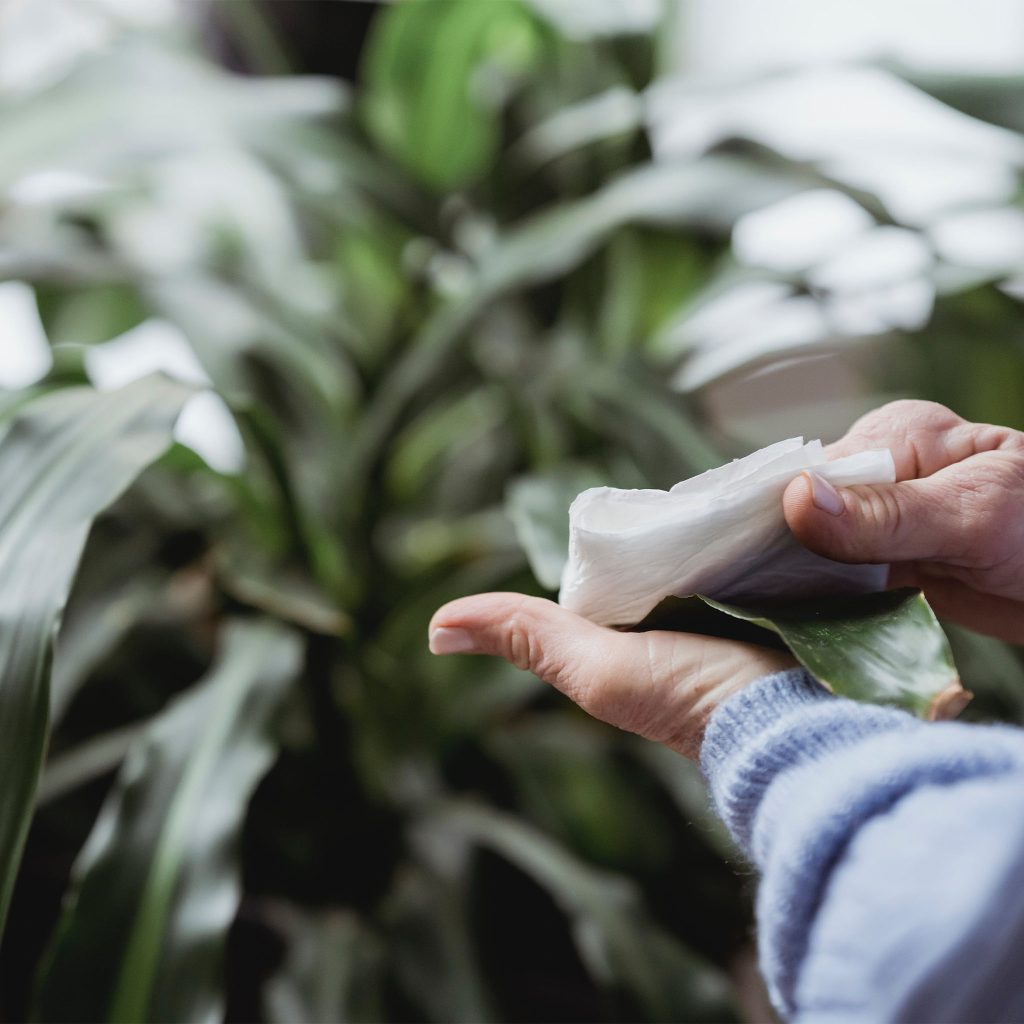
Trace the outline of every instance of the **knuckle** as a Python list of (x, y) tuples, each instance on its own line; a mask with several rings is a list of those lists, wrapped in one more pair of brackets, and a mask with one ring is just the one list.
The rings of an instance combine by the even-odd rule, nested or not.
[(569, 670), (548, 650), (539, 635), (530, 612), (529, 598), (524, 598), (519, 607), (511, 613), (502, 630), (501, 655), (521, 670), (530, 672), (563, 692), (567, 692)]
[(503, 638), (503, 656), (518, 668), (522, 670), (534, 671), (537, 660), (537, 651), (528, 625), (520, 613), (514, 613), (506, 623)]
[(935, 402), (913, 399), (899, 399), (887, 403), (861, 417), (850, 431), (865, 435), (890, 437), (894, 434), (907, 435), (914, 433), (931, 433), (955, 427), (964, 421), (959, 416), (947, 407)]
[(860, 502), (859, 509), (862, 526), (875, 535), (888, 536), (898, 534), (903, 526), (903, 509), (894, 489), (887, 487), (864, 487), (859, 492)]

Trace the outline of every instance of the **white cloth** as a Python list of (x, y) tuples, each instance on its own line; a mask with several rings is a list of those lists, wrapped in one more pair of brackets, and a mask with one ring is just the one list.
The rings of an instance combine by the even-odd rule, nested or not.
[(640, 621), (665, 597), (697, 594), (735, 601), (881, 590), (886, 584), (888, 566), (840, 564), (809, 552), (793, 537), (783, 517), (782, 496), (787, 484), (802, 471), (810, 468), (837, 486), (894, 482), (895, 468), (889, 449), (867, 451), (828, 462), (820, 442), (794, 437), (675, 485), (670, 491), (591, 488), (578, 495), (570, 508), (570, 555), (562, 577), (559, 601), (567, 608), (603, 625), (632, 625)]

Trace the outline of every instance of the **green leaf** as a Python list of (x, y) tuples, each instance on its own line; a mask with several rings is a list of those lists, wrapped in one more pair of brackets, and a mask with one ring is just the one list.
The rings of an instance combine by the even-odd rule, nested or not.
[(333, 910), (320, 914), (310, 914), (286, 905), (271, 906), (269, 915), (288, 939), (288, 950), (282, 967), (268, 982), (265, 997), (265, 1017), (273, 1024), (293, 1024), (297, 1021), (375, 1021), (387, 1019), (382, 996), (385, 952), (381, 938), (352, 911)]
[(124, 34), (117, 45), (82, 58), (60, 80), (28, 96), (0, 97), (0, 115), (5, 127), (0, 142), (0, 192), (34, 171), (58, 165), (63, 169), (98, 174), (136, 172), (149, 161), (177, 151), (193, 154), (233, 141), (251, 142), (255, 146), (269, 145), (289, 124), (309, 118), (336, 114), (344, 109), (345, 95), (339, 82), (324, 78), (239, 79), (189, 54), (184, 47), (161, 45), (151, 36)]
[(633, 755), (661, 785), (690, 824), (715, 851), (727, 861), (737, 856), (737, 849), (724, 824), (715, 813), (709, 800), (707, 786), (697, 763), (681, 756), (668, 746), (629, 736), (630, 748)]
[(536, 31), (530, 15), (516, 2), (492, 4), (471, 0), (447, 0), (443, 3), (419, 0), (395, 5), (382, 16), (367, 48), (364, 116), (368, 127), (380, 146), (432, 188), (447, 189), (466, 184), (485, 172), (496, 156), (500, 140), (499, 105), (511, 82), (531, 61), (536, 45)]
[(121, 281), (83, 286), (38, 285), (35, 290), (40, 316), (48, 338), (53, 345), (64, 344), (87, 345), (109, 341), (135, 327), (146, 319), (147, 313), (135, 288)]
[[(515, 722), (503, 722), (483, 736), (488, 750), (507, 771), (526, 816), (587, 861), (620, 871), (655, 870), (672, 857), (669, 829), (647, 790), (625, 774), (617, 755), (625, 735), (568, 710), (563, 714), (520, 715)], [(701, 784), (702, 798), (706, 805), (706, 791)]]
[(529, 825), (513, 817), (467, 800), (449, 800), (435, 808), (435, 813), (419, 827), (434, 834), (434, 843), (456, 848), (459, 834), (505, 857), (547, 890), (569, 918), (581, 959), (596, 980), (609, 987), (622, 987), (634, 994), (651, 1020), (732, 1020), (724, 979), (662, 928), (647, 910), (637, 886), (626, 877), (590, 866)]
[(214, 552), (218, 581), (225, 591), (239, 600), (275, 617), (313, 632), (329, 635), (342, 635), (352, 626), (349, 617), (323, 589), (298, 566), (291, 564), (280, 564), (269, 558), (266, 551), (244, 550), (234, 538), (227, 538)]
[(558, 110), (551, 116), (532, 127), (515, 145), (510, 156), (528, 166), (541, 165), (587, 145), (621, 135), (628, 135), (638, 130), (642, 124), (643, 106), (641, 99), (633, 90), (620, 85), (616, 85), (599, 94)]
[(465, 295), (438, 308), (423, 324), (405, 353), (398, 359), (378, 387), (376, 400), (359, 422), (348, 449), (348, 487), (352, 496), (352, 508), (358, 508), (358, 491), (374, 457), (409, 404), (450, 361), (451, 354), (478, 316), (504, 294), (534, 286), (574, 271), (615, 230), (630, 223), (727, 231), (739, 216), (799, 191), (805, 184), (799, 174), (764, 168), (753, 161), (724, 156), (708, 156), (696, 162), (642, 165), (623, 174), (583, 199), (555, 204), (527, 217), (506, 233), (489, 253)]
[(564, 464), (555, 471), (519, 476), (509, 484), (506, 494), (505, 510), (511, 520), (519, 543), (525, 551), (532, 571), (541, 585), (550, 590), (557, 590), (568, 555), (569, 535), (569, 505), (582, 490), (603, 484), (603, 480), (595, 470), (581, 465)]
[(1024, 79), (1018, 74), (967, 73), (927, 71), (893, 62), (883, 62), (883, 66), (888, 63), (891, 70), (947, 105), (966, 114), (1019, 132), (1024, 131), (1024, 117), (1021, 110), (1020, 97), (1024, 88)]
[(395, 974), (407, 998), (422, 1009), (420, 1019), (436, 1021), (464, 1021), (485, 1024), (499, 1019), (494, 1009), (471, 926), (472, 907), (466, 844), (451, 844), (447, 851), (420, 851), (420, 858), (427, 863), (405, 864), (386, 902), (383, 912)]
[(156, 553), (147, 543), (130, 543), (119, 547), (107, 542), (100, 556), (90, 558), (90, 545), (79, 568), (73, 590), (58, 635), (50, 684), (52, 723), (58, 722), (95, 669), (110, 655), (137, 624), (161, 605), (168, 575), (153, 565)]
[(715, 155), (688, 162), (652, 163), (629, 169), (591, 195), (539, 211), (508, 232), (481, 267), (479, 283), (489, 296), (517, 287), (540, 282), (573, 269), (589, 255), (609, 233), (625, 224), (642, 224), (665, 228), (702, 228), (726, 234), (741, 215), (800, 191), (807, 183), (797, 172), (765, 168), (750, 159)]
[(416, 502), (422, 499), (429, 483), (446, 461), (456, 459), (462, 451), (500, 427), (508, 420), (508, 400), (498, 387), (476, 387), (461, 396), (448, 391), (442, 400), (425, 410), (395, 439), (393, 451), (385, 470), (389, 490), (399, 502)]
[(969, 717), (974, 720), (997, 720), (1024, 723), (1024, 660), (1020, 657), (1021, 648), (1004, 643), (993, 637), (985, 636), (947, 622), (945, 627), (963, 683), (976, 696), (969, 709)]
[(971, 697), (962, 689), (947, 638), (921, 591), (904, 589), (849, 597), (828, 598), (745, 608), (701, 597), (709, 606), (777, 633), (809, 672), (839, 695), (854, 699), (895, 705), (926, 718), (954, 717)]
[(234, 623), (227, 631), (221, 656), (205, 680), (169, 705), (133, 748), (73, 870), (74, 892), (45, 969), (36, 1010), (41, 1020), (215, 1020), (222, 1012), (219, 978), (225, 935), (238, 906), (240, 882), (235, 850), (249, 799), (276, 752), (269, 728), (300, 665), (301, 649), (296, 635), (277, 624), (261, 620)]
[(130, 484), (139, 472), (168, 448), (174, 423), (189, 391), (161, 377), (152, 377), (115, 392), (100, 394), (84, 387), (58, 392), (33, 401), (13, 422), (0, 443), (0, 625), (0, 698), (5, 712), (0, 717), (0, 748), (4, 753), (3, 787), (0, 798), (0, 925), (4, 920), (29, 823), (48, 731), (50, 671), (55, 631), (69, 592), (92, 519)]
[(48, 760), (37, 790), (37, 802), (39, 806), (61, 798), (77, 788), (88, 784), (118, 767), (145, 728), (148, 723), (143, 721), (118, 728), (94, 737), (75, 748)]

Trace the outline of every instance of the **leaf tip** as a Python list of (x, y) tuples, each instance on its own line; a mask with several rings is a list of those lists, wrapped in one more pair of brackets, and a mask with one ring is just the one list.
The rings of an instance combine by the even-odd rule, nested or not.
[(963, 688), (959, 678), (955, 680), (933, 697), (929, 705), (926, 717), (931, 721), (937, 721), (950, 720), (956, 718), (973, 698), (973, 693)]

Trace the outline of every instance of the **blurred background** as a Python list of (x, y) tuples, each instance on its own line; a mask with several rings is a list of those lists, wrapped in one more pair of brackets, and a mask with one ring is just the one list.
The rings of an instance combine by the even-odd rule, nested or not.
[[(752, 878), (709, 813), (698, 770), (672, 753), (601, 726), (505, 663), (429, 657), (424, 643), (430, 613), (447, 599), (490, 588), (549, 594), (556, 588), (569, 499), (591, 483), (661, 487), (787, 435), (835, 439), (863, 412), (896, 396), (937, 399), (967, 418), (1024, 427), (1024, 7), (1014, 0), (824, 3), (812, 0), (419, 0), (390, 4), (293, 0), (5, 0), (0, 22), (0, 420), (85, 385), (106, 392), (160, 370), (192, 388), (171, 449), (93, 527), (58, 638), (52, 678), (50, 746), (0, 955), (0, 1019), (115, 1020), (125, 1005), (145, 1006), (147, 1019), (262, 1021), (718, 1021), (771, 1019), (753, 961)], [(267, 622), (300, 653), (278, 687), (251, 786), (199, 788), (206, 715), (181, 723), (221, 657), (246, 700), (257, 699), (272, 668), (243, 630)], [(975, 719), (1024, 720), (1021, 651), (950, 628)], [(216, 735), (224, 756), (251, 763), (255, 739), (229, 722)]]

